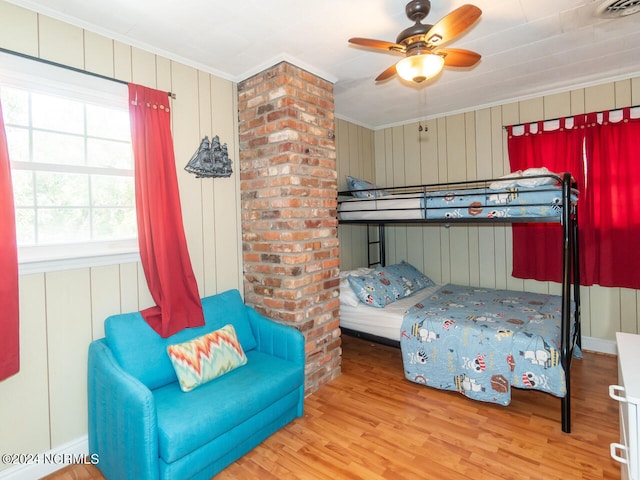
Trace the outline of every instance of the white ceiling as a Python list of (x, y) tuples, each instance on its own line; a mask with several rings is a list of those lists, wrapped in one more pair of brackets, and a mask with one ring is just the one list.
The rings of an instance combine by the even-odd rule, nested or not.
[(356, 36), (394, 42), (399, 32), (412, 24), (403, 11), (408, 0), (182, 0), (7, 0), (13, 3), (201, 69), (233, 81), (241, 81), (285, 59), (334, 83), (336, 116), (373, 129), (475, 108), (640, 75), (640, 13), (606, 20), (593, 13), (602, 0), (431, 0), (431, 11), (423, 23), (433, 24), (463, 3), (472, 3), (483, 10), (480, 21), (446, 46), (471, 50), (482, 54), (482, 60), (470, 69), (445, 68), (442, 74), (417, 88), (404, 83), (396, 77), (377, 85), (373, 78), (400, 58), (390, 54), (351, 46), (347, 40)]

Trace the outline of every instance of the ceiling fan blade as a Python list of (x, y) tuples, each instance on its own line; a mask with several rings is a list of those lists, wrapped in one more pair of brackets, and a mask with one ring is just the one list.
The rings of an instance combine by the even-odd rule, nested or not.
[(458, 8), (447, 15), (440, 20), (425, 34), (424, 38), (427, 44), (432, 47), (438, 46), (450, 41), (455, 37), (461, 34), (475, 22), (481, 15), (482, 11), (474, 5), (467, 4)]
[(348, 42), (357, 45), (365, 47), (383, 50), (391, 52), (397, 52), (404, 53), (406, 50), (404, 46), (398, 44), (385, 41), (363, 38), (354, 37), (349, 39)]
[(446, 66), (459, 67), (467, 67), (475, 65), (481, 58), (481, 55), (472, 51), (462, 49), (444, 48), (440, 48), (434, 52), (444, 57), (444, 62)]
[(375, 80), (377, 82), (386, 80), (391, 77), (397, 73), (396, 68), (396, 63), (381, 73)]

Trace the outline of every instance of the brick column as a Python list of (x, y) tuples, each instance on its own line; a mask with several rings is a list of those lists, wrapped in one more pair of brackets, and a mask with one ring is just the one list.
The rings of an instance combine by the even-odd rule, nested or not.
[(341, 347), (339, 324), (339, 253), (336, 216), (337, 200), (336, 162), (335, 157), (333, 84), (285, 61), (240, 83), (238, 89), (240, 156), (239, 161), (242, 207), (242, 225), (245, 301), (267, 317), (294, 326), (304, 334), (306, 341), (306, 394), (311, 393), (340, 374)]

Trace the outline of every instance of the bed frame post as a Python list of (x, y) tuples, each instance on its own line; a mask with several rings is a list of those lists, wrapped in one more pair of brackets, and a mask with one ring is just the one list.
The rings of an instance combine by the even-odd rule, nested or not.
[[(562, 183), (563, 207), (562, 211), (563, 249), (562, 309), (561, 356), (561, 363), (565, 373), (566, 394), (561, 401), (562, 431), (566, 433), (571, 433), (571, 379), (570, 370), (573, 351), (571, 329), (571, 295), (574, 278), (576, 274), (575, 255), (576, 232), (574, 228), (575, 218), (571, 201), (571, 174), (565, 172)], [(576, 318), (578, 309), (576, 307)]]

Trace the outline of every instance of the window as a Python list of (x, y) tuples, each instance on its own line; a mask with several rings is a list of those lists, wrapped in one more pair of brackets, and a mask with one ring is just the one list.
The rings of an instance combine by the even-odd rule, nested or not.
[(22, 272), (26, 264), (50, 262), (48, 266), (35, 268), (39, 271), (57, 269), (50, 261), (60, 261), (59, 269), (80, 261), (84, 264), (101, 264), (122, 261), (108, 256), (137, 253), (137, 235), (134, 186), (133, 160), (126, 86), (31, 60), (2, 55), (0, 59), (0, 92), (12, 171), (19, 256)]

